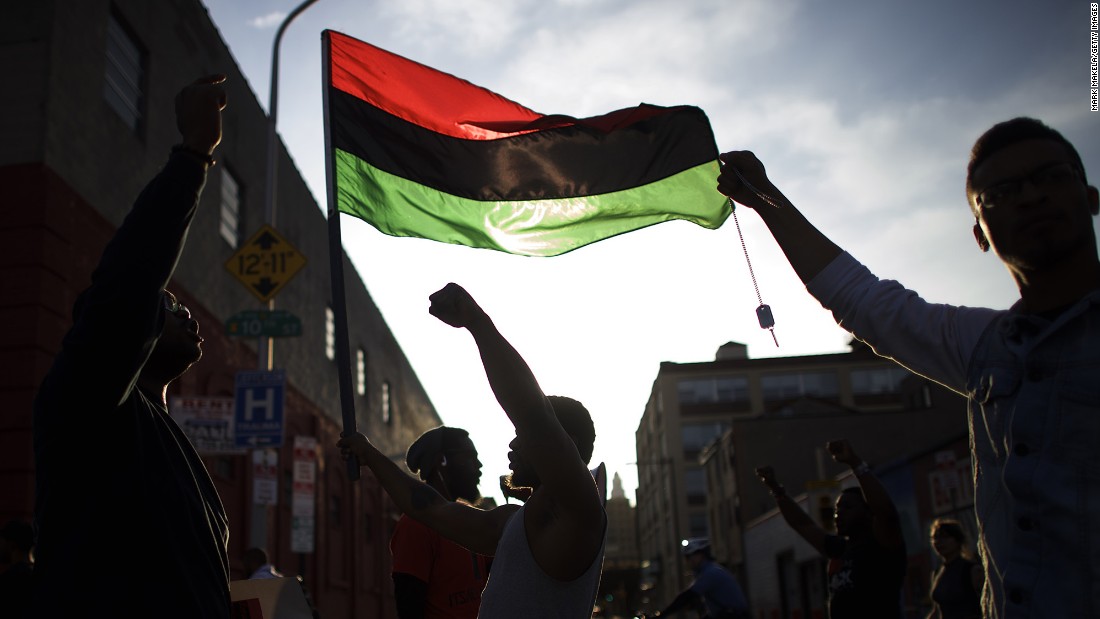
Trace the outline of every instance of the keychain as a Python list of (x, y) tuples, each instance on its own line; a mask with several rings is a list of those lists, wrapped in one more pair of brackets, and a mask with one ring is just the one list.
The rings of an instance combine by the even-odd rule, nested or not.
[[(727, 198), (743, 250), (751, 279), (760, 305), (756, 309), (756, 314), (761, 328), (769, 330), (777, 347), (778, 343), (774, 330), (775, 322), (770, 306), (763, 303), (759, 287), (751, 263), (744, 238), (740, 227), (736, 212), (736, 206), (732, 198)], [(776, 201), (751, 185), (735, 167), (734, 172), (743, 185), (773, 207), (780, 208)]]

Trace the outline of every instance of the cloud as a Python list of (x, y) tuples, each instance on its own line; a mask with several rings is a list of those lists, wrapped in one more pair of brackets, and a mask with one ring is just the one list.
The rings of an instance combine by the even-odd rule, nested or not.
[(380, 8), (382, 18), (393, 23), (395, 38), (412, 43), (427, 52), (476, 58), (491, 54), (512, 44), (516, 36), (539, 12), (539, 2), (535, 0), (519, 0), (512, 2), (498, 2), (494, 0), (469, 0), (462, 2), (447, 0), (406, 0), (399, 3), (388, 4)]
[[(532, 21), (521, 46), (517, 44), (511, 57), (500, 59), (503, 67), (498, 80), (509, 85), (509, 95), (529, 103), (540, 111), (587, 116), (643, 102), (665, 105), (690, 103), (700, 105), (720, 101), (728, 86), (723, 73), (726, 66), (734, 63), (736, 43), (752, 31), (780, 32), (789, 13), (781, 7), (770, 11), (762, 10), (763, 3), (755, 0), (737, 4), (736, 10), (724, 2), (643, 2), (561, 7), (545, 21)], [(753, 53), (764, 53), (772, 42), (754, 44)]]
[(280, 11), (276, 11), (264, 15), (253, 18), (247, 22), (250, 27), (257, 29), (266, 29), (275, 27), (279, 24), (286, 18), (287, 14)]

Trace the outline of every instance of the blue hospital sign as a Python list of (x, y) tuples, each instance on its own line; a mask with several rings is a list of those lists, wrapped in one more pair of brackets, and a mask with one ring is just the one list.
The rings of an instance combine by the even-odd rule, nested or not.
[(284, 429), (285, 369), (274, 371), (241, 371), (236, 374), (235, 395), (235, 443), (237, 447), (250, 448), (280, 447), (283, 442)]

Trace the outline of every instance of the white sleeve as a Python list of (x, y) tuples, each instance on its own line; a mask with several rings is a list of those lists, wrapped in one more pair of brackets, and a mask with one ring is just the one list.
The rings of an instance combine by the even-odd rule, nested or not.
[(808, 283), (807, 290), (827, 309), (831, 311), (838, 325), (869, 345), (879, 355), (891, 359), (910, 370), (965, 395), (968, 365), (979, 338), (995, 317), (1003, 311), (989, 309), (929, 303), (894, 280), (881, 280), (847, 253), (843, 253)]

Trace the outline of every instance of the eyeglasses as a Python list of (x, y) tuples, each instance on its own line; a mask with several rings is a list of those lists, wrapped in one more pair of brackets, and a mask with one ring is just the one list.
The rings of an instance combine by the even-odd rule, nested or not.
[(165, 290), (166, 291), (162, 291), (162, 298), (165, 309), (170, 313), (175, 314), (181, 312), (185, 312), (190, 313), (188, 308), (183, 304), (171, 293)]
[(1018, 199), (1025, 181), (1038, 189), (1046, 189), (1060, 186), (1081, 177), (1075, 164), (1063, 162), (1049, 165), (1034, 171), (1028, 175), (1007, 180), (980, 191), (977, 195), (979, 206), (984, 209), (990, 209), (1009, 206), (1015, 203)]

